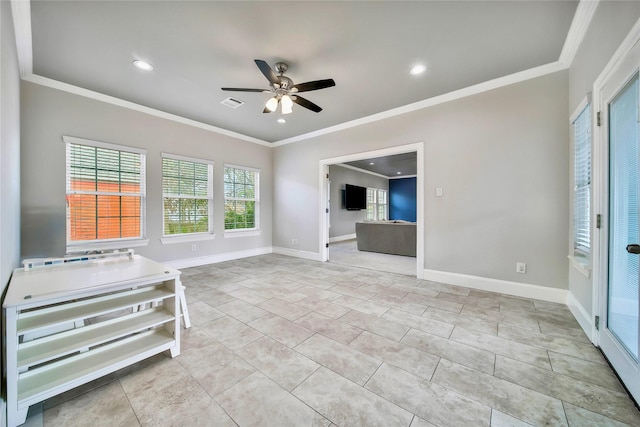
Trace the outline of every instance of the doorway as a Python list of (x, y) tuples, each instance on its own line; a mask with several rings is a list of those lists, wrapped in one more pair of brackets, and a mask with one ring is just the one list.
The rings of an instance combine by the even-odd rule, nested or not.
[(635, 400), (640, 403), (640, 366), (639, 362), (640, 308), (639, 294), (640, 274), (639, 266), (640, 256), (640, 133), (639, 129), (640, 95), (640, 44), (635, 44), (622, 58), (597, 90), (599, 100), (596, 105), (600, 111), (599, 141), (602, 145), (602, 179), (599, 186), (603, 228), (601, 229), (599, 246), (600, 252), (597, 280), (597, 312), (600, 326), (597, 336), (598, 344)]
[(333, 165), (371, 158), (382, 157), (398, 154), (415, 152), (417, 156), (416, 195), (416, 249), (415, 276), (422, 279), (424, 275), (424, 171), (424, 143), (415, 143), (399, 146), (325, 159), (320, 161), (319, 191), (320, 195), (320, 225), (319, 236), (321, 260), (325, 262), (329, 260), (329, 237), (330, 215), (330, 204), (337, 202), (329, 200), (330, 188), (329, 165)]

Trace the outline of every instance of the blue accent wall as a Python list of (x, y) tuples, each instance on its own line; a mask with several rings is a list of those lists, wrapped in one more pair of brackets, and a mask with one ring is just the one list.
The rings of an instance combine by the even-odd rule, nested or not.
[(389, 181), (389, 219), (394, 220), (402, 220), (416, 222), (416, 177), (409, 178), (391, 179)]

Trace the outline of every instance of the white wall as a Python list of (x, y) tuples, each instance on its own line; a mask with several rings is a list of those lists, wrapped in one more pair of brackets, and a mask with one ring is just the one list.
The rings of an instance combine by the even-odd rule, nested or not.
[(347, 210), (343, 207), (343, 196), (346, 183), (347, 184), (388, 190), (388, 179), (370, 174), (343, 167), (339, 165), (331, 165), (329, 168), (329, 173), (331, 184), (331, 199), (330, 218), (331, 226), (329, 230), (329, 238), (355, 234), (355, 222), (366, 220), (366, 210), (355, 211)]
[[(270, 148), (236, 139), (59, 90), (23, 81), (22, 88), (22, 257), (60, 256), (65, 253), (66, 236), (65, 214), (65, 146), (61, 137), (65, 135), (147, 149), (147, 236), (150, 241), (147, 247), (135, 248), (136, 252), (162, 262), (210, 257), (217, 254), (246, 251), (271, 247), (272, 201), (272, 152)], [(214, 224), (215, 240), (170, 244), (163, 245), (160, 241), (162, 230), (161, 152), (170, 153), (215, 161), (214, 172)], [(224, 238), (223, 166), (226, 162), (260, 169), (260, 221), (261, 233), (258, 237)], [(197, 244), (197, 250), (192, 252), (192, 244)]]
[[(574, 112), (581, 102), (593, 88), (593, 84), (611, 58), (618, 47), (636, 22), (640, 17), (640, 2), (614, 1), (600, 1), (598, 5), (592, 20), (569, 71), (569, 100), (567, 122), (570, 114)], [(594, 315), (592, 311), (592, 295), (594, 283), (593, 277), (588, 278), (571, 266), (569, 273), (569, 287), (571, 295), (585, 313), (588, 321), (591, 321)], [(569, 217), (570, 223), (572, 216), (572, 208)], [(592, 229), (592, 236), (597, 231)], [(569, 206), (573, 207), (573, 201)]]
[[(20, 112), (20, 81), (13, 23), (10, 3), (3, 0), (0, 4), (0, 116), (0, 295), (3, 295), (13, 270), (19, 266), (20, 240)], [(0, 425), (5, 425), (4, 397), (0, 409)], [(0, 396), (4, 396), (2, 383), (0, 381)], [(4, 349), (4, 335), (2, 335), (2, 349)]]
[[(567, 117), (568, 73), (564, 71), (388, 119), (278, 147), (274, 151), (274, 246), (290, 247), (291, 236), (298, 238), (300, 250), (318, 253), (319, 249), (319, 160), (421, 141), (425, 143), (424, 163), (425, 175), (425, 269), (567, 289), (568, 264), (567, 223), (568, 212), (569, 128)], [(516, 261), (527, 262), (527, 275), (515, 273)], [(435, 187), (443, 187), (444, 197), (435, 198)]]

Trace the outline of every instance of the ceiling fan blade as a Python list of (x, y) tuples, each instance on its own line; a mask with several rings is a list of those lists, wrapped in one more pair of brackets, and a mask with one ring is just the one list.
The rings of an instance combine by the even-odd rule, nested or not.
[(297, 95), (292, 97), (293, 101), (299, 105), (317, 113), (323, 110), (322, 109), (322, 108), (310, 101)]
[(269, 65), (269, 64), (262, 60), (256, 59), (254, 61), (260, 70), (270, 83), (273, 85), (279, 84), (280, 82), (273, 70)]
[(301, 92), (317, 90), (335, 86), (335, 81), (332, 79), (323, 79), (325, 80), (320, 80), (307, 82), (299, 84), (293, 86), (294, 89), (297, 89), (297, 92)]
[(270, 93), (270, 91), (269, 90), (261, 89), (241, 88), (230, 88), (224, 87), (220, 89), (224, 91), (231, 91), (250, 92), (265, 92)]

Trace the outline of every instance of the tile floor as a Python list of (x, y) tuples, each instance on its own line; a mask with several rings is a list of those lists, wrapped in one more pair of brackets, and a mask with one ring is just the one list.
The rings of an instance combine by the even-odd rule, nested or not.
[(329, 254), (330, 262), (347, 266), (354, 266), (388, 272), (416, 276), (416, 257), (401, 256), (371, 252), (361, 251), (357, 250), (357, 241), (353, 239), (349, 240), (330, 243), (329, 250)]
[(161, 354), (44, 402), (42, 417), (44, 426), (377, 426), (607, 426), (640, 425), (640, 414), (598, 351), (589, 342), (565, 306), (419, 280), (412, 277), (272, 255), (268, 255), (182, 270), (193, 327), (183, 333), (181, 355), (173, 360)]

